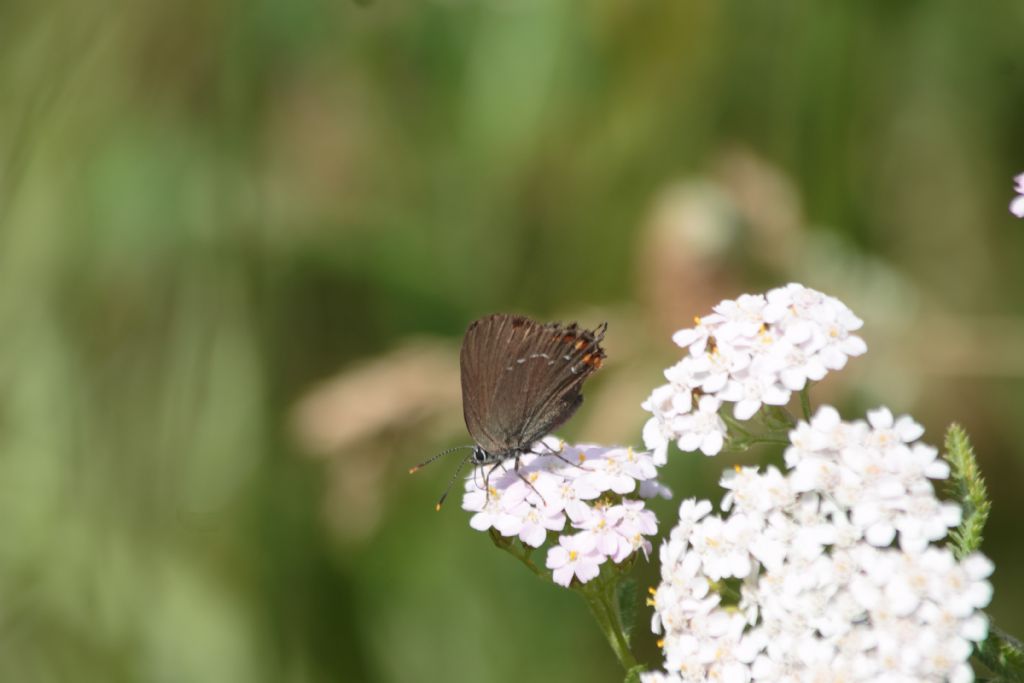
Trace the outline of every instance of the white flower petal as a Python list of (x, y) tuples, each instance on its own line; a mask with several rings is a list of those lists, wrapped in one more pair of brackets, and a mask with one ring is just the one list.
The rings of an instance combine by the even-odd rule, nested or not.
[(1013, 199), (1009, 205), (1009, 209), (1012, 214), (1019, 218), (1024, 218), (1024, 194)]

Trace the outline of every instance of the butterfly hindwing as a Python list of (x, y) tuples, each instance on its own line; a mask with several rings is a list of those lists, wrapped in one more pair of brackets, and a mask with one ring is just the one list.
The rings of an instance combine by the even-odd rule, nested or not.
[(492, 454), (511, 454), (527, 449), (531, 443), (565, 422), (583, 401), (580, 392), (584, 380), (601, 365), (604, 353), (599, 344), (605, 331), (603, 326), (594, 331), (581, 330), (574, 324), (564, 326), (556, 323), (542, 324), (521, 316), (498, 314), (479, 319), (469, 326), (463, 342), (461, 360), (464, 418), (470, 434), (480, 447)]

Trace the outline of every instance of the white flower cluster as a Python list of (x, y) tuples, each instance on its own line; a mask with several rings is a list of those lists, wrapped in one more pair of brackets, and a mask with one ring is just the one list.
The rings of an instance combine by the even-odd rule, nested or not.
[(1021, 173), (1014, 178), (1015, 184), (1015, 192), (1019, 195), (1011, 201), (1009, 208), (1011, 213), (1019, 218), (1024, 218), (1024, 173)]
[(647, 537), (657, 532), (657, 520), (653, 512), (646, 509), (644, 499), (656, 496), (670, 497), (670, 491), (656, 480), (657, 472), (651, 455), (631, 448), (560, 444), (556, 438), (539, 443), (535, 450), (550, 449), (552, 453), (522, 455), (517, 471), (511, 461), (479, 467), (467, 478), (462, 508), (475, 513), (469, 522), (472, 528), (483, 531), (493, 528), (506, 537), (517, 537), (526, 545), (536, 548), (544, 545), (549, 531), (562, 531), (568, 525), (575, 533), (559, 536), (558, 544), (549, 548), (545, 562), (555, 583), (568, 587), (574, 576), (583, 584), (596, 577), (605, 561), (621, 562), (638, 550), (648, 555), (652, 546)]
[(802, 390), (809, 381), (821, 380), (829, 371), (843, 369), (848, 357), (861, 355), (867, 350), (863, 340), (852, 333), (864, 324), (842, 301), (794, 283), (759, 295), (746, 295), (717, 304), (710, 315), (697, 319), (696, 327), (677, 331), (672, 340), (689, 351), (687, 356), (664, 372), (669, 383), (656, 388), (642, 407), (653, 414), (642, 431), (646, 447), (654, 451), (656, 464), (664, 464), (669, 443), (675, 440), (680, 450), (715, 455), (722, 449), (727, 430), (718, 412), (723, 402), (733, 403), (733, 417), (748, 421), (763, 405), (787, 405), (793, 392)]
[(653, 631), (662, 634), (666, 673), (644, 674), (644, 683), (717, 680), (733, 682), (903, 681), (971, 681), (974, 677), (968, 661), (974, 644), (986, 638), (988, 622), (980, 611), (991, 599), (991, 562), (979, 553), (957, 562), (949, 549), (928, 543), (945, 537), (946, 527), (958, 523), (959, 512), (937, 501), (930, 480), (948, 477), (948, 469), (932, 448), (915, 442), (923, 429), (908, 417), (895, 420), (886, 408), (870, 413), (868, 422), (843, 423), (833, 409), (824, 407), (809, 424), (801, 423), (791, 434), (792, 446), (786, 451), (787, 472), (739, 468), (723, 477), (725, 517), (711, 514), (710, 502), (683, 501), (678, 525), (661, 548), (662, 582), (653, 595)]

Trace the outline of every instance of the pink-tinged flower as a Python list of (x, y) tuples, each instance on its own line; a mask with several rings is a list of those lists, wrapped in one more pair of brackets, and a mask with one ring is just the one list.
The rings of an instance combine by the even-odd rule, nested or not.
[(565, 527), (566, 516), (562, 511), (551, 515), (526, 503), (522, 503), (509, 512), (514, 521), (507, 522), (498, 530), (505, 536), (518, 536), (522, 542), (535, 548), (540, 547), (546, 541), (547, 531), (560, 531)]
[(551, 548), (548, 553), (546, 560), (546, 567), (552, 570), (552, 578), (554, 582), (565, 587), (569, 586), (575, 576), (581, 583), (585, 583), (597, 577), (600, 571), (599, 567), (607, 558), (597, 550), (593, 537), (581, 534), (571, 536), (560, 536), (559, 545)]
[(517, 466), (511, 459), (494, 466), (480, 466), (466, 478), (462, 508), (474, 513), (470, 520), (472, 528), (482, 531), (494, 529), (504, 537), (518, 537), (524, 545), (539, 548), (549, 542), (549, 531), (572, 530), (573, 535), (561, 535), (558, 545), (548, 551), (548, 566), (555, 570), (555, 581), (567, 586), (574, 576), (584, 582), (596, 575), (596, 567), (608, 559), (621, 562), (639, 551), (648, 556), (652, 546), (646, 536), (657, 533), (657, 520), (653, 513), (645, 509), (644, 498), (659, 495), (670, 498), (671, 492), (656, 480), (657, 472), (652, 454), (626, 447), (609, 447), (589, 444), (567, 445), (553, 438), (544, 441), (550, 452), (523, 454)]
[(502, 504), (502, 493), (493, 488), (489, 493), (481, 489), (467, 492), (463, 500), (463, 509), (476, 513), (470, 518), (470, 525), (474, 530), (485, 531), (493, 527), (500, 531), (511, 524), (515, 524), (515, 517), (508, 512)]
[(1009, 209), (1012, 214), (1019, 218), (1024, 218), (1024, 173), (1015, 176), (1015, 191), (1019, 195), (1013, 199), (1010, 204)]
[(656, 468), (649, 453), (638, 453), (629, 448), (613, 448), (611, 449), (595, 449), (582, 464), (583, 471), (580, 475), (581, 480), (602, 491), (613, 491), (619, 494), (632, 493), (636, 488), (637, 482), (656, 478), (657, 473)]
[(645, 537), (657, 534), (657, 516), (651, 511), (646, 509), (644, 502), (626, 499), (619, 505), (614, 507), (610, 512), (612, 517), (618, 519), (617, 530), (627, 541), (629, 546), (628, 552), (612, 558), (618, 563), (637, 550), (641, 550), (645, 557), (649, 557), (652, 545)]
[(579, 535), (588, 537), (593, 543), (598, 552), (619, 562), (632, 552), (632, 548), (619, 524), (622, 517), (620, 506), (600, 507), (594, 508), (592, 513), (588, 519), (578, 525), (583, 530)]
[(670, 488), (655, 479), (652, 479), (641, 482), (638, 494), (642, 499), (648, 499), (658, 497), (668, 500), (672, 498), (672, 492)]

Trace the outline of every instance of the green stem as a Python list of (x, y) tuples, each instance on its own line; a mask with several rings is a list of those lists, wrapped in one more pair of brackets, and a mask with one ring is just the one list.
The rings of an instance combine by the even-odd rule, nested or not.
[(788, 434), (791, 429), (796, 426), (797, 421), (792, 414), (782, 406), (769, 406), (767, 405), (762, 408), (762, 417), (763, 421), (770, 432)]
[[(627, 572), (632, 565), (632, 561), (626, 561), (618, 568), (618, 572), (611, 576), (599, 576), (594, 580), (585, 584), (573, 583), (572, 588), (584, 597), (594, 617), (619, 661), (627, 672), (639, 665), (630, 648), (621, 616), (615, 598), (615, 593), (619, 574)], [(513, 556), (539, 577), (543, 579), (550, 579), (550, 574), (537, 566), (530, 557), (532, 549), (522, 546), (517, 546), (513, 540), (504, 537), (493, 528), (488, 532), (495, 546)]]
[(811, 406), (809, 394), (809, 386), (805, 386), (799, 393), (800, 399), (801, 409), (805, 420), (810, 421), (811, 419)]
[(637, 661), (630, 649), (624, 630), (619, 613), (609, 593), (614, 590), (615, 582), (601, 582), (596, 585), (586, 584), (577, 587), (577, 591), (583, 595), (591, 611), (620, 663), (627, 672), (637, 666)]
[(760, 444), (789, 445), (790, 441), (786, 438), (769, 436), (751, 436), (747, 437), (742, 437), (728, 442), (727, 446), (730, 451), (737, 452), (741, 452), (746, 450), (753, 446)]
[(720, 411), (719, 414), (722, 419), (726, 424), (730, 432), (738, 432), (744, 439), (752, 436), (752, 433), (741, 425), (735, 418), (726, 411)]
[(789, 445), (791, 441), (787, 438), (781, 437), (761, 436), (752, 437), (748, 442), (752, 445), (759, 444), (776, 444)]
[(514, 557), (522, 563), (536, 575), (542, 578), (547, 578), (547, 573), (541, 569), (534, 563), (530, 557), (531, 552), (524, 547), (520, 548), (515, 545), (512, 541), (501, 536), (494, 528), (489, 530), (489, 534), (495, 546), (505, 551)]
[[(789, 445), (788, 435), (789, 429), (783, 431), (777, 430), (772, 430), (764, 434), (757, 434), (747, 429), (737, 420), (726, 411), (721, 411), (720, 416), (726, 424), (729, 432), (729, 440), (727, 444), (727, 449), (738, 452), (744, 451), (755, 445), (762, 444)], [(792, 422), (786, 420), (786, 415), (781, 418), (783, 423), (792, 424)]]
[(712, 583), (712, 588), (724, 598), (728, 599), (732, 603), (738, 604), (742, 598), (741, 594), (729, 585), (724, 580)]

